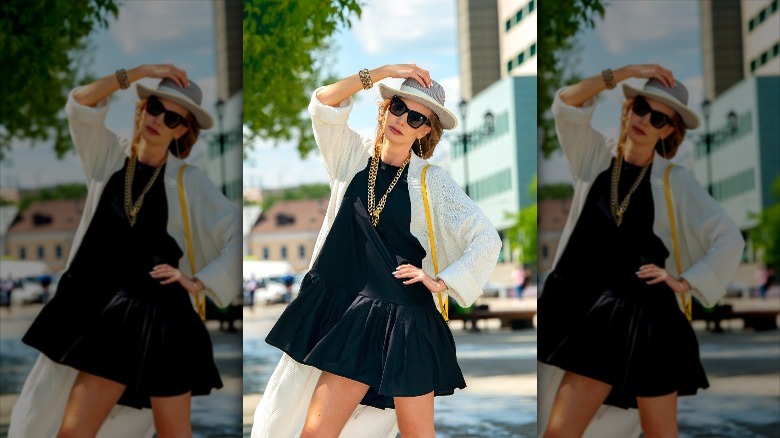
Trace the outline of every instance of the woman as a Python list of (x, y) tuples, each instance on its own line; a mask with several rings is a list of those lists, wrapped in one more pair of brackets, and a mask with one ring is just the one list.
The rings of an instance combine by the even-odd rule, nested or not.
[[(318, 239), (311, 269), (301, 284), (301, 291), (268, 335), (267, 342), (286, 352), (272, 377), (256, 412), (253, 437), (287, 437), (300, 433), (300, 437), (395, 436), (396, 424), (403, 436), (434, 436), (433, 411), (434, 395), (448, 395), (466, 386), (456, 360), (453, 338), (431, 295), (446, 291), (465, 307), (474, 302), (497, 260), (501, 243), (491, 222), (442, 169), (431, 165), (422, 181), (423, 171), (444, 130), (456, 127), (456, 117), (444, 107), (444, 90), (425, 70), (414, 65), (389, 65), (362, 72), (316, 90), (309, 105), (315, 136), (329, 174), (332, 189), (326, 219)], [(364, 138), (346, 126), (353, 94), (386, 77), (407, 78), (398, 90), (382, 84), (376, 139)], [(435, 246), (440, 273), (434, 273), (422, 188), (425, 183), (430, 204)]]
[[(635, 413), (596, 412), (603, 403), (616, 408), (638, 408), (641, 427), (646, 437), (677, 436), (676, 405), (678, 395), (692, 395), (708, 385), (699, 357), (697, 340), (688, 320), (677, 304), (693, 295), (709, 308), (717, 302), (737, 268), (744, 243), (737, 226), (686, 170), (678, 166), (670, 169), (669, 185), (675, 221), (672, 225), (665, 192), (664, 174), (688, 130), (699, 126), (699, 117), (687, 106), (688, 92), (669, 70), (656, 65), (633, 65), (594, 76), (557, 92), (553, 106), (557, 133), (575, 182), (575, 195), (554, 266), (539, 300), (539, 338), (540, 432), (549, 437), (586, 435), (599, 436), (638, 436)], [(630, 77), (649, 79), (642, 90), (625, 84), (620, 134), (617, 144), (589, 126), (596, 94)], [(673, 231), (677, 233), (682, 269), (677, 272)]]
[[(22, 340), (42, 352), (14, 408), (9, 437), (51, 436), (68, 437), (103, 436), (151, 436), (155, 427), (159, 437), (191, 436), (190, 413), (191, 395), (202, 395), (222, 386), (207, 330), (192, 303), (205, 293), (223, 307), (240, 287), (240, 228), (238, 208), (224, 197), (202, 172), (191, 166), (183, 173), (180, 187), (179, 173), (201, 130), (213, 126), (213, 118), (201, 105), (201, 89), (187, 77), (186, 72), (171, 65), (144, 65), (128, 70), (123, 69), (71, 92), (65, 109), (74, 143), (88, 181), (88, 195), (66, 270), (50, 303), (44, 307)], [(163, 78), (156, 90), (137, 84), (138, 102), (136, 106), (132, 141), (121, 139), (104, 126), (110, 94), (144, 77)], [(154, 429), (147, 412), (111, 411), (116, 404), (136, 408), (152, 408)], [(183, 211), (179, 190), (183, 190), (187, 211)], [(195, 273), (190, 268), (189, 250), (194, 258)]]

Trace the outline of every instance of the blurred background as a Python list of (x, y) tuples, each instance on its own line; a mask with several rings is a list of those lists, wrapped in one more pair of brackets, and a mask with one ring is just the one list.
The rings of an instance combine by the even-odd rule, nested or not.
[[(438, 436), (533, 436), (536, 430), (536, 337), (533, 325), (535, 310), (537, 116), (537, 0), (483, 0), (381, 1), (279, 2), (267, 0), (244, 1), (245, 162), (244, 167), (245, 255), (244, 370), (244, 434), (248, 437), (255, 407), (282, 352), (264, 344), (265, 335), (296, 291), (303, 274), (308, 268), (316, 237), (323, 222), (329, 191), (326, 169), (313, 141), (307, 108), (313, 89), (357, 73), (361, 68), (375, 68), (385, 64), (414, 63), (430, 71), (433, 79), (442, 84), (446, 92), (446, 106), (458, 116), (461, 124), (454, 132), (446, 132), (431, 161), (445, 168), (490, 218), (505, 243), (498, 265), (477, 304), (470, 309), (451, 308), (459, 361), (469, 387), (453, 396), (436, 398), (436, 428)], [(348, 125), (366, 137), (375, 137), (379, 93), (377, 87), (357, 93)], [(385, 83), (398, 88), (402, 80), (386, 79)]]
[[(780, 332), (777, 325), (780, 308), (780, 288), (775, 275), (780, 266), (780, 121), (780, 14), (777, 0), (619, 1), (575, 0), (566, 2), (545, 2), (540, 7), (539, 119), (542, 137), (539, 165), (539, 271), (543, 277), (550, 269), (571, 203), (571, 177), (560, 153), (549, 111), (555, 91), (563, 85), (625, 65), (657, 63), (669, 69), (689, 89), (689, 106), (699, 113), (704, 124), (697, 130), (689, 132), (674, 161), (688, 169), (738, 224), (747, 243), (738, 272), (733, 278), (726, 297), (713, 309), (695, 307), (693, 324), (699, 337), (702, 359), (712, 387), (694, 397), (682, 397), (679, 402), (680, 436), (759, 437), (780, 436)], [(621, 87), (599, 94), (593, 124), (596, 129), (614, 138), (618, 137), (620, 106), (624, 99)], [(574, 17), (568, 26), (555, 26), (558, 16)], [(628, 80), (632, 85), (641, 87), (645, 80)]]
[[(0, 62), (4, 67), (1, 91), (0, 148), (0, 283), (0, 437), (6, 434), (10, 413), (23, 383), (38, 353), (19, 340), (48, 298), (56, 291), (57, 281), (65, 266), (86, 197), (85, 177), (71, 143), (63, 109), (69, 91), (80, 84), (142, 64), (171, 63), (184, 70), (203, 89), (203, 106), (214, 114), (218, 124), (211, 130), (203, 131), (188, 161), (204, 169), (213, 182), (231, 199), (240, 202), (241, 185), (242, 129), (241, 1), (160, 1), (122, 2), (111, 0), (91, 0), (79, 2), (31, 2), (15, 0), (4, 3), (0, 22), (3, 32), (0, 36)], [(240, 436), (241, 364), (240, 312), (221, 311), (211, 306), (207, 323), (214, 343), (216, 361), (225, 386), (209, 396), (193, 398), (193, 427), (195, 437)], [(106, 125), (118, 135), (129, 138), (132, 134), (133, 113), (137, 95), (134, 87), (112, 94)], [(156, 88), (158, 80), (145, 79), (139, 82)]]

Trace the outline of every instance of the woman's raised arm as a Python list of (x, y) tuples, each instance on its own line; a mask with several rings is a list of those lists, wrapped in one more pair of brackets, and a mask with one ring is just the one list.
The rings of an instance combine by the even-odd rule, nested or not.
[[(116, 73), (108, 75), (89, 84), (80, 87), (74, 92), (73, 97), (79, 104), (93, 107), (99, 102), (106, 98), (114, 92), (121, 88), (119, 82), (121, 73), (118, 70)], [(180, 86), (187, 86), (189, 83), (186, 72), (170, 64), (162, 64), (158, 65), (141, 65), (125, 71), (128, 87), (129, 84), (145, 77), (152, 78), (169, 78), (175, 81)]]

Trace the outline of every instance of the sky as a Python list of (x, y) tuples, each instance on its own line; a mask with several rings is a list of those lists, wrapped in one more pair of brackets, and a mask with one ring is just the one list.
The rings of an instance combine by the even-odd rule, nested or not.
[[(699, 10), (697, 1), (647, 0), (626, 2), (614, 1), (608, 4), (603, 19), (598, 20), (594, 30), (581, 31), (577, 37), (579, 62), (576, 70), (581, 77), (588, 77), (599, 73), (606, 68), (616, 69), (625, 65), (657, 63), (673, 72), (674, 76), (689, 89), (689, 106), (698, 111), (703, 98), (702, 59)], [(618, 135), (620, 105), (623, 99), (622, 87), (618, 85), (615, 89), (601, 93), (592, 122), (596, 129), (614, 138)], [(540, 164), (539, 175), (540, 184), (559, 182), (571, 182), (571, 178), (560, 153), (555, 153), (552, 160)], [(699, 131), (688, 132), (688, 138), (681, 147), (674, 161), (684, 165), (692, 165), (692, 138), (699, 135)], [(643, 79), (631, 79), (626, 82), (640, 88), (644, 83)]]
[[(363, 5), (361, 19), (353, 19), (351, 28), (342, 30), (334, 37), (336, 48), (331, 68), (337, 77), (345, 77), (355, 74), (363, 68), (372, 69), (386, 64), (413, 63), (430, 71), (433, 79), (442, 84), (446, 92), (445, 106), (457, 114), (457, 104), (460, 100), (459, 73), (455, 0), (432, 0), (426, 1), (398, 0), (391, 2), (380, 0), (369, 0)], [(320, 155), (316, 152), (309, 154), (306, 160), (301, 160), (293, 143), (281, 144), (275, 147), (269, 142), (256, 142), (244, 163), (244, 186), (272, 189), (304, 183), (327, 182), (327, 175)], [(376, 103), (380, 99), (377, 84), (371, 90), (357, 92), (355, 105), (349, 120), (349, 125), (358, 132), (370, 137), (375, 136), (377, 109)], [(445, 138), (438, 147), (434, 159), (447, 152), (449, 141)], [(381, 82), (397, 88), (403, 80), (387, 79)]]
[[(88, 71), (97, 77), (113, 74), (119, 67), (128, 69), (143, 64), (171, 63), (187, 71), (188, 77), (201, 87), (204, 97), (203, 105), (213, 112), (216, 95), (216, 65), (213, 3), (209, 1), (124, 1), (120, 5), (118, 18), (110, 20), (110, 27), (92, 33), (90, 40), (94, 50)], [(1, 173), (0, 182), (4, 187), (15, 186), (23, 188), (44, 187), (67, 182), (86, 182), (75, 152), (70, 152), (61, 160), (57, 160), (51, 143), (42, 143), (32, 146), (27, 142), (14, 142), (11, 150), (0, 164)], [(132, 134), (133, 107), (137, 99), (134, 84), (130, 89), (118, 91), (112, 95), (111, 107), (106, 120), (107, 126), (121, 136), (129, 138)], [(193, 151), (191, 161), (196, 163), (205, 156), (204, 140), (210, 131), (203, 131), (200, 142)], [(159, 80), (145, 78), (141, 83), (155, 87)]]

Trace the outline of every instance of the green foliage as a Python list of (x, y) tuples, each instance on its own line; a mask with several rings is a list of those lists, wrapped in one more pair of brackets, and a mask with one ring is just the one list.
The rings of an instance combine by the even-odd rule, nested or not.
[(555, 138), (554, 125), (550, 112), (555, 92), (561, 86), (579, 80), (571, 72), (571, 57), (574, 46), (574, 37), (582, 28), (595, 28), (595, 17), (603, 17), (605, 12), (603, 0), (561, 0), (546, 2), (538, 10), (538, 28), (545, 30), (539, 33), (538, 67), (538, 86), (537, 119), (543, 134), (541, 149), (546, 158), (559, 147)]
[(79, 183), (72, 183), (70, 184), (63, 184), (55, 186), (49, 188), (45, 188), (34, 194), (23, 197), (20, 201), (19, 206), (19, 212), (20, 214), (31, 204), (36, 201), (67, 199), (79, 199), (87, 197), (87, 189), (86, 185)]
[(330, 195), (330, 186), (325, 183), (316, 183), (312, 184), (305, 184), (295, 187), (282, 189), (282, 190), (265, 196), (262, 205), (262, 211), (266, 212), (270, 209), (272, 205), (278, 201), (290, 200), (313, 199), (328, 198)]
[(544, 185), (538, 188), (537, 196), (539, 200), (546, 200), (551, 199), (560, 200), (572, 197), (574, 190), (572, 184), (562, 183), (554, 184)]
[(333, 81), (333, 78), (326, 78), (324, 72), (327, 68), (331, 36), (340, 26), (349, 26), (351, 17), (360, 15), (361, 9), (357, 0), (306, 1), (289, 0), (243, 0), (243, 38), (244, 124), (249, 130), (248, 140), (261, 139), (272, 140), (276, 142), (294, 140), (302, 157), (316, 148), (309, 119), (304, 115), (312, 91), (318, 86)]
[(508, 240), (510, 245), (510, 251), (514, 252), (519, 251), (520, 262), (526, 265), (535, 265), (537, 260), (537, 177), (535, 174), (528, 188), (529, 196), (533, 203), (523, 208), (518, 213), (506, 213), (504, 217), (513, 220), (513, 225), (506, 231)]
[(758, 225), (750, 231), (749, 237), (752, 242), (754, 247), (762, 253), (764, 263), (768, 266), (774, 267), (776, 271), (780, 271), (780, 175), (775, 180), (772, 187), (773, 194), (776, 200), (774, 204), (766, 208), (760, 213), (753, 216), (758, 218)]
[(109, 16), (117, 17), (118, 10), (115, 0), (51, 0), (45, 1), (5, 0), (0, 3), (0, 62), (3, 72), (3, 79), (0, 84), (0, 159), (13, 139), (24, 139), (38, 141), (53, 139), (56, 153), (60, 157), (73, 146), (69, 137), (67, 122), (62, 111), (67, 99), (67, 93), (86, 78), (79, 73), (78, 65), (83, 63), (87, 48), (86, 37), (97, 27), (107, 28)]

